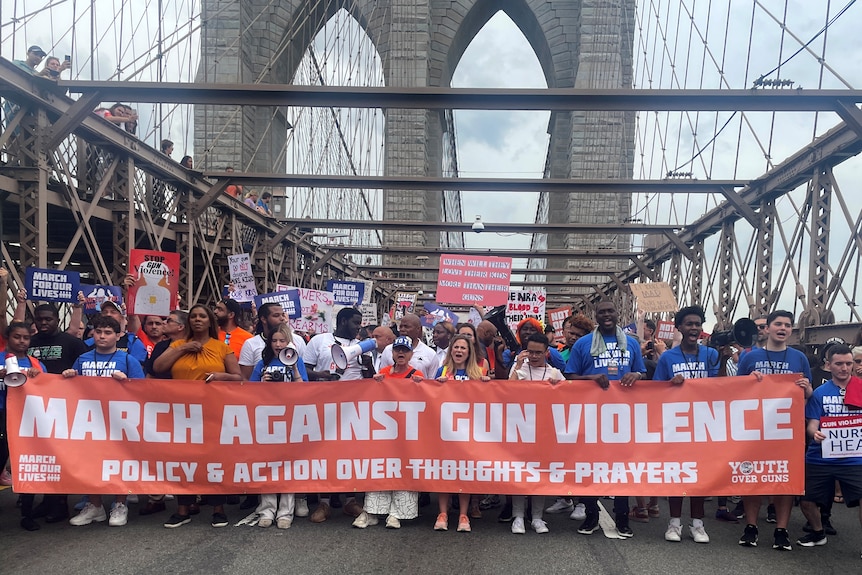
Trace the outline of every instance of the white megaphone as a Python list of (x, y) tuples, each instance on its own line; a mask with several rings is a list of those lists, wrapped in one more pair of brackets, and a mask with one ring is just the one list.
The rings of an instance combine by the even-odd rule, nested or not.
[(289, 343), (287, 347), (282, 350), (279, 354), (279, 359), (284, 366), (292, 367), (298, 362), (299, 358), (297, 349), (293, 343)]
[(7, 352), (5, 363), (6, 374), (4, 380), (4, 384), (8, 387), (18, 387), (24, 384), (27, 380), (26, 374), (22, 372), (15, 355)]
[(338, 369), (346, 369), (350, 362), (362, 354), (371, 351), (376, 348), (377, 343), (372, 337), (356, 344), (344, 347), (337, 343), (331, 347), (331, 353), (333, 361)]

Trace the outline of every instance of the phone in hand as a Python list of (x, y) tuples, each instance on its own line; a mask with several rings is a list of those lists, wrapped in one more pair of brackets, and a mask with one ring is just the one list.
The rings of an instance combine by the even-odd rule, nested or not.
[(64, 61), (69, 62), (71, 62), (71, 56), (67, 54), (64, 58)]

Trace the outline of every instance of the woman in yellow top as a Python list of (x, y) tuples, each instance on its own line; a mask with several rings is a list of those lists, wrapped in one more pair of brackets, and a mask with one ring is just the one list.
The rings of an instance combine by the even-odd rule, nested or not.
[[(218, 338), (217, 321), (213, 312), (208, 307), (198, 304), (190, 309), (188, 318), (187, 337), (176, 341), (155, 361), (153, 367), (158, 372), (170, 371), (174, 379), (217, 381), (241, 381), (242, 379), (237, 359), (232, 350)], [(190, 506), (195, 503), (195, 495), (178, 495), (177, 500), (177, 511), (163, 525), (168, 528), (175, 528), (191, 522)], [(208, 502), (214, 506), (211, 525), (215, 527), (224, 527), (228, 525), (228, 520), (224, 510), (226, 495), (208, 495)]]

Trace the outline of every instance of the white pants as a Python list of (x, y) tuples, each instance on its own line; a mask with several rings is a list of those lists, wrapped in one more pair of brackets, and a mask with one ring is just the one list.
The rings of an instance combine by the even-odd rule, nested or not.
[[(512, 503), (513, 517), (517, 517), (524, 518), (526, 496), (514, 495), (516, 496), (510, 496), (512, 499)], [(536, 496), (531, 496), (532, 512), (532, 519), (541, 519), (543, 514), (543, 510), (545, 502), (545, 497), (541, 495)]]
[(255, 511), (263, 518), (275, 519), (285, 517), (292, 520), (294, 517), (295, 498), (293, 493), (285, 493), (281, 494), (264, 494), (260, 496), (260, 503)]

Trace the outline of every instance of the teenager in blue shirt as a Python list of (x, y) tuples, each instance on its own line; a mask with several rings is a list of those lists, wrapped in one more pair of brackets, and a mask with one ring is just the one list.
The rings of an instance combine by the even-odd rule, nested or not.
[[(610, 386), (610, 381), (619, 381), (621, 386), (628, 387), (638, 380), (643, 378), (646, 371), (638, 342), (635, 338), (626, 335), (618, 325), (619, 313), (612, 302), (602, 301), (596, 307), (596, 320), (597, 326), (592, 333), (577, 340), (573, 346), (565, 370), (566, 378), (576, 380), (592, 380), (605, 390)], [(617, 531), (624, 538), (632, 537), (633, 533), (629, 525), (629, 501), (627, 496), (616, 496), (614, 500), (614, 511)], [(577, 531), (582, 534), (591, 534), (600, 528), (598, 501), (596, 497), (581, 497), (581, 501), (586, 507), (586, 518)]]
[[(793, 330), (794, 315), (789, 311), (777, 310), (767, 315), (766, 340), (762, 347), (753, 348), (741, 357), (738, 369), (738, 376), (754, 375), (759, 382), (765, 374), (802, 374), (794, 383), (803, 389), (806, 399), (812, 395), (811, 374), (809, 362), (803, 353), (787, 346), (787, 341)], [(793, 504), (793, 495), (773, 496), (776, 518), (773, 549), (790, 551), (792, 548), (787, 528)], [(745, 530), (738, 543), (742, 546), (749, 547), (757, 546), (758, 535), (757, 518), (761, 504), (761, 495), (743, 497), (746, 522)]]
[[(680, 331), (682, 338), (680, 345), (663, 353), (659, 358), (653, 379), (657, 381), (667, 381), (675, 385), (682, 385), (688, 379), (697, 379), (717, 376), (720, 362), (718, 351), (707, 346), (700, 346), (699, 341), (705, 319), (704, 309), (699, 306), (691, 306), (680, 309), (674, 317), (675, 328)], [(709, 543), (709, 538), (703, 525), (705, 497), (690, 497), (690, 513), (692, 522), (688, 532), (696, 543)], [(683, 497), (669, 497), (670, 518), (665, 537), (666, 541), (677, 542), (681, 541), (681, 521)]]

